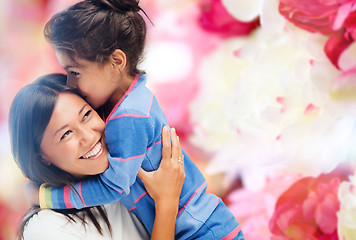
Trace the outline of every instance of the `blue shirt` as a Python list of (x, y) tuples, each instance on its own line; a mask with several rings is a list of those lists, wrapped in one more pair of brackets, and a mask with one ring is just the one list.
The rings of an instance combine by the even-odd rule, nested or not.
[[(127, 91), (117, 104), (108, 117), (105, 132), (105, 138), (109, 151), (109, 158), (110, 166), (105, 172), (95, 177), (74, 184), (79, 196), (67, 186), (59, 188), (51, 187), (40, 188), (41, 207), (54, 208), (52, 209), (74, 208), (78, 209), (89, 206), (95, 206), (113, 202), (118, 200), (139, 218), (151, 235), (155, 216), (155, 207), (153, 199), (149, 196), (142, 182), (136, 175), (141, 167), (148, 172), (158, 169), (162, 156), (162, 140), (161, 133), (163, 126), (168, 126), (167, 121), (153, 93), (145, 87), (146, 75), (139, 75), (134, 80)], [(179, 210), (176, 223), (176, 237), (185, 239), (194, 234), (210, 216), (218, 205), (219, 198), (212, 194), (206, 193), (207, 183), (199, 170), (183, 150), (186, 176), (179, 202)]]

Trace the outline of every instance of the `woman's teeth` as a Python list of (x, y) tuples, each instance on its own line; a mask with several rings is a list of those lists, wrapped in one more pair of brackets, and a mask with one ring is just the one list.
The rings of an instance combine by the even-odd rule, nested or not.
[(95, 156), (100, 152), (102, 144), (101, 145), (101, 141), (99, 141), (91, 150), (81, 157), (81, 158), (86, 159), (90, 158)]

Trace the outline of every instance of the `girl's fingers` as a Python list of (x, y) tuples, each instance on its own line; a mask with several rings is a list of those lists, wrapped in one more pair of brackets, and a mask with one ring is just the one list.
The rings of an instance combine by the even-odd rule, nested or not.
[(166, 127), (165, 125), (162, 130), (162, 161), (166, 161), (170, 159), (171, 159), (171, 146), (169, 134), (167, 125)]

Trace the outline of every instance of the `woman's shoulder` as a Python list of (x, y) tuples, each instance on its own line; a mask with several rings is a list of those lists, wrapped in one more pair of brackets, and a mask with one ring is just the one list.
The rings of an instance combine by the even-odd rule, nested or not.
[(35, 240), (50, 239), (54, 240), (65, 239), (83, 239), (78, 231), (75, 231), (79, 229), (75, 224), (71, 224), (64, 215), (48, 209), (42, 209), (37, 213), (32, 216), (27, 223), (23, 235), (25, 240)]
[(70, 221), (65, 215), (56, 212), (52, 210), (44, 209), (35, 214), (27, 223), (24, 233), (24, 240), (40, 240), (44, 239), (57, 240), (61, 239), (76, 240), (83, 239), (94, 240), (110, 240), (137, 239), (149, 239), (149, 236), (143, 226), (136, 217), (131, 214), (123, 205), (116, 201), (115, 203), (104, 205), (112, 229), (112, 233), (111, 235), (104, 220), (99, 217), (97, 218), (103, 231), (103, 235), (100, 234), (92, 222), (87, 218), (87, 224), (84, 226), (81, 220), (77, 218), (74, 218), (75, 221)]
[(113, 239), (151, 239), (147, 231), (143, 225), (135, 215), (128, 211), (126, 207), (119, 202), (115, 202), (113, 203), (104, 205), (110, 222), (113, 230), (113, 234), (116, 238)]

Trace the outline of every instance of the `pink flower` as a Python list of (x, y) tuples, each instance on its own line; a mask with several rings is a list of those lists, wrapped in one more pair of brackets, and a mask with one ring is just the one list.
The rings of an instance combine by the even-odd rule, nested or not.
[(259, 26), (259, 19), (256, 19), (250, 22), (243, 22), (236, 19), (227, 11), (223, 4), (221, 0), (202, 0), (200, 5), (201, 7), (201, 14), (199, 20), (199, 22), (202, 28), (208, 31), (217, 33), (224, 37), (238, 36), (243, 35), (247, 35), (254, 29)]
[(318, 32), (327, 35), (334, 33), (336, 31), (332, 28), (335, 19), (337, 15), (338, 9), (340, 6), (340, 1), (330, 1), (308, 0), (280, 0), (279, 10), (282, 15), (287, 19), (299, 27), (311, 32)]
[(325, 46), (324, 51), (332, 63), (339, 69), (338, 61), (341, 54), (356, 38), (356, 0), (280, 0), (279, 10), (282, 15), (297, 26), (313, 33), (317, 32), (326, 35), (330, 37)]
[(307, 177), (299, 180), (293, 184), (279, 197), (275, 206), (275, 210), (269, 222), (269, 227), (275, 239), (337, 239), (337, 216), (336, 214), (339, 209), (340, 204), (337, 195), (338, 189), (340, 182), (346, 179), (349, 173), (348, 170), (337, 169), (330, 173), (326, 174), (322, 174), (317, 177)]
[(273, 176), (267, 176), (265, 185), (260, 191), (251, 190), (244, 188), (239, 188), (228, 193), (227, 197), (222, 199), (225, 201), (228, 207), (235, 216), (238, 221), (239, 221), (244, 232), (245, 238), (251, 240), (270, 239), (272, 235), (270, 232), (266, 223), (271, 218), (275, 204), (278, 198), (285, 189), (298, 179), (300, 179), (300, 175), (288, 174), (273, 174)]

